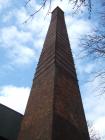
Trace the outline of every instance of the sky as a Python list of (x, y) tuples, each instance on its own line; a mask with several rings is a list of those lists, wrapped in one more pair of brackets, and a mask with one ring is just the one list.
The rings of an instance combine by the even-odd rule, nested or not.
[[(1, 16), (0, 25), (0, 103), (1, 103), (23, 114), (24, 114), (30, 91), (36, 67), (43, 45), (45, 37), (47, 32), (51, 17), (50, 13), (46, 16), (48, 9), (48, 3), (39, 13), (35, 14), (34, 18), (28, 20), (27, 24), (25, 22), (33, 12), (41, 7), (41, 1), (37, 1), (33, 0), (25, 7), (25, 0), (0, 0), (0, 18)], [(104, 108), (105, 104), (105, 95), (99, 96), (100, 92), (97, 88), (99, 83), (101, 79), (97, 78), (88, 82), (93, 76), (92, 72), (97, 69), (101, 62), (96, 62), (91, 59), (86, 59), (84, 58), (80, 59), (80, 39), (87, 33), (93, 33), (93, 29), (98, 25), (94, 11), (91, 19), (88, 18), (89, 15), (86, 7), (81, 7), (81, 12), (78, 11), (75, 15), (72, 4), (68, 3), (68, 0), (60, 1), (53, 0), (51, 11), (58, 5), (65, 13), (65, 17), (69, 38), (74, 59), (76, 67), (82, 99), (87, 120), (93, 123), (95, 129), (101, 136), (103, 140), (105, 140), (104, 136), (105, 130), (105, 112)], [(97, 4), (95, 8), (98, 8)]]

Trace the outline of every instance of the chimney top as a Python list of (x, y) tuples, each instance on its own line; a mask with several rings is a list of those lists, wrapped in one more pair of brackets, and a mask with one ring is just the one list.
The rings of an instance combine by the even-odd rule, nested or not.
[(52, 11), (52, 14), (56, 13), (60, 13), (64, 14), (63, 10), (58, 6)]

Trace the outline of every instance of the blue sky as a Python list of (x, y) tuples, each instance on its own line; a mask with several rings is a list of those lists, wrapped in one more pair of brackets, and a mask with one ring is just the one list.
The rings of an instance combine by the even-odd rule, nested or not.
[[(46, 15), (48, 9), (48, 5), (38, 13), (37, 13), (33, 19), (28, 21), (28, 23), (24, 24), (24, 21), (28, 18), (32, 11), (40, 7), (40, 3), (34, 0), (32, 0), (30, 4), (25, 8), (25, 1), (23, 0), (19, 1), (15, 0), (14, 1), (10, 0), (0, 0), (0, 15), (1, 19), (0, 26), (0, 61), (0, 103), (4, 104), (17, 111), (24, 114), (25, 108), (29, 95), (30, 90), (36, 67), (41, 51), (50, 21), (51, 15)], [(99, 62), (95, 62), (95, 61), (83, 58), (84, 59), (77, 59), (80, 54), (79, 49), (80, 51), (79, 43), (80, 45), (80, 39), (86, 33), (93, 33), (93, 28), (98, 25), (95, 14), (93, 13), (94, 20), (89, 20), (88, 18), (87, 9), (84, 7), (82, 7), (83, 13), (79, 13), (72, 17), (72, 5), (68, 4), (68, 0), (62, 1), (62, 2), (54, 0), (52, 4), (52, 11), (58, 4), (65, 13), (65, 18), (71, 46), (73, 54), (75, 60), (76, 68), (78, 76), (80, 88), (84, 106), (87, 120), (92, 121), (96, 130), (103, 136), (105, 131), (105, 113), (104, 108), (105, 104), (104, 100), (105, 96), (96, 96), (100, 93), (96, 88), (100, 81), (100, 79), (96, 79), (92, 82), (85, 82), (92, 78), (92, 71), (98, 69)]]

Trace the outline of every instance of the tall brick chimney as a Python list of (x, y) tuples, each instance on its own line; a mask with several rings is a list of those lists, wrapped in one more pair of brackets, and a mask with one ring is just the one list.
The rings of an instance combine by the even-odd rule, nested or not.
[(50, 24), (41, 55), (38, 64), (36, 71), (35, 77), (34, 77), (30, 95), (27, 106), (26, 110), (22, 123), (19, 135), (18, 140), (90, 140), (89, 136), (85, 117), (82, 103), (79, 88), (75, 69), (72, 55), (71, 51), (67, 32), (64, 17), (64, 12), (58, 7), (52, 12), (52, 16)]

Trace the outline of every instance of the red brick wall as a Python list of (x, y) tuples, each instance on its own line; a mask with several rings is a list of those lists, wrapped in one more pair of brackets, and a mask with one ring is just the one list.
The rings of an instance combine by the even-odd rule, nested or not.
[(89, 137), (86, 122), (83, 108), (79, 90), (76, 73), (74, 64), (71, 51), (68, 37), (65, 23), (64, 18), (64, 13), (58, 8), (57, 8), (53, 11), (51, 21), (46, 38), (44, 44), (44, 45), (39, 61), (36, 71), (35, 78), (34, 76), (33, 84), (30, 95), (28, 103), (23, 121), (21, 127), (20, 134), (18, 140), (89, 140)]

